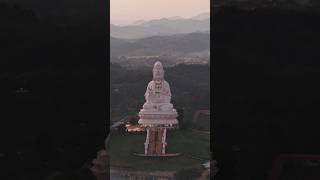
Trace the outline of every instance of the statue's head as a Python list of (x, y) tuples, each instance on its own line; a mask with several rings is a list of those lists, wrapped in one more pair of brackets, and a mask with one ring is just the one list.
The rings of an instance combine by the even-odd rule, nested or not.
[(158, 61), (154, 64), (153, 71), (153, 80), (163, 80), (164, 78), (164, 72), (162, 64), (160, 61)]

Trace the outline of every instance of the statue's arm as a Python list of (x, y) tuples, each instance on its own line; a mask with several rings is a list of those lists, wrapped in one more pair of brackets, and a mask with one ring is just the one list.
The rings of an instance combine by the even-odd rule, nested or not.
[(152, 86), (151, 82), (150, 82), (147, 87), (145, 94), (145, 98), (147, 102), (148, 101), (150, 94), (152, 90), (152, 89), (151, 85)]
[(167, 95), (171, 97), (171, 92), (169, 83), (165, 81), (165, 91)]

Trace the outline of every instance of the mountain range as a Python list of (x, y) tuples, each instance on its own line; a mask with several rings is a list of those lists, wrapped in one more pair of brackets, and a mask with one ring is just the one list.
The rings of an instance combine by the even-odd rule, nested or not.
[(210, 13), (203, 13), (191, 18), (183, 18), (178, 16), (166, 18), (156, 19), (148, 21), (140, 20), (136, 22), (131, 25), (121, 26), (110, 24), (110, 30), (111, 36), (122, 39), (135, 39), (148, 37), (155, 36), (162, 36), (178, 34), (184, 34), (198, 32), (202, 33), (204, 32), (208, 33), (210, 30)]
[(156, 36), (133, 40), (128, 40), (111, 37), (110, 44), (110, 51), (112, 57), (125, 56), (177, 56), (204, 56), (209, 57), (210, 41), (210, 33), (190, 33), (188, 34), (180, 34), (164, 36)]

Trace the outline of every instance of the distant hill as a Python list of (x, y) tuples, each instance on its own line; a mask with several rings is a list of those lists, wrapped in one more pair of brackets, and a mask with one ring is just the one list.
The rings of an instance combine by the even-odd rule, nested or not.
[(209, 52), (210, 44), (210, 34), (206, 33), (191, 33), (189, 34), (182, 34), (166, 36), (154, 36), (136, 40), (131, 42), (121, 39), (111, 37), (111, 56), (115, 57), (120, 56), (163, 56), (167, 55), (174, 56), (187, 56), (188, 54), (205, 52)]
[(123, 45), (129, 42), (121, 39), (120, 39), (112, 37), (110, 37), (110, 43), (112, 47), (118, 47)]
[(178, 16), (171, 16), (173, 17), (169, 17), (168, 19), (173, 20), (179, 20), (184, 19), (182, 17)]
[(137, 20), (139, 21), (135, 21), (132, 25), (140, 25), (146, 22), (145, 20)]
[(191, 18), (191, 19), (198, 20), (203, 20), (210, 19), (210, 13), (208, 12), (204, 13), (202, 13), (198, 15)]
[(179, 17), (175, 17), (158, 19), (147, 21), (138, 21), (133, 25), (123, 26), (119, 26), (111, 24), (110, 29), (111, 36), (118, 38), (125, 39), (135, 39), (148, 37), (155, 36), (160, 36), (178, 34), (183, 34), (197, 32), (206, 32), (210, 31), (210, 17), (207, 17), (208, 14), (202, 14), (200, 15), (193, 18), (195, 19), (186, 19)]

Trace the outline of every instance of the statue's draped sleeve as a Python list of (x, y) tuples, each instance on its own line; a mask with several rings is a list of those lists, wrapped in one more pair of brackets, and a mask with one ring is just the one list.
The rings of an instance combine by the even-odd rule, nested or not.
[(149, 101), (149, 96), (152, 90), (152, 82), (149, 82), (149, 83), (146, 90), (145, 95), (145, 99), (148, 103)]
[(171, 97), (171, 92), (169, 83), (165, 81), (164, 83), (165, 89), (165, 94)]

